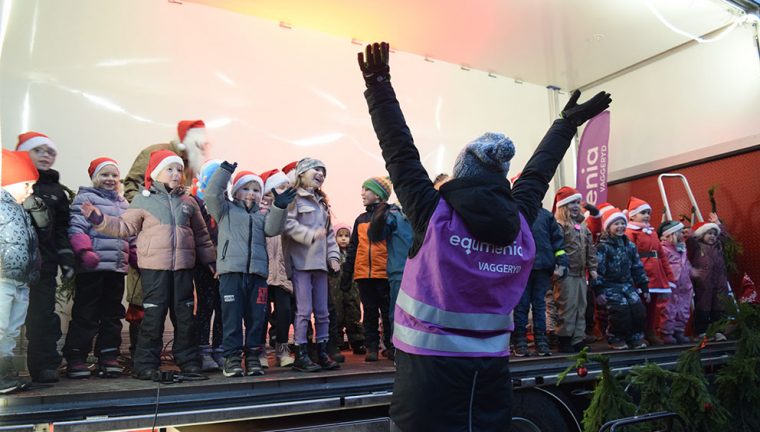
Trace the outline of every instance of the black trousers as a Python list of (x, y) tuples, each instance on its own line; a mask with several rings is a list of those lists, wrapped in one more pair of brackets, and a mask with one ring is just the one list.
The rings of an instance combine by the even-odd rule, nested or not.
[(196, 313), (196, 324), (198, 335), (198, 345), (210, 345), (213, 347), (217, 347), (221, 346), (223, 335), (222, 316), (219, 289), (219, 282), (210, 271), (207, 266), (200, 266), (194, 268), (194, 278), (197, 302)]
[(173, 315), (172, 320), (175, 326), (172, 351), (176, 364), (182, 369), (192, 365), (200, 365), (200, 361), (195, 324), (193, 313), (194, 307), (192, 270), (183, 270), (171, 271), (142, 269), (141, 273), (143, 292), (143, 305), (145, 313), (139, 332), (134, 361), (134, 369), (138, 372), (148, 369), (157, 369), (160, 365), (160, 356), (163, 345), (164, 322), (168, 311)]
[(390, 287), (387, 279), (361, 279), (356, 281), (359, 291), (364, 313), (363, 323), (366, 345), (368, 350), (376, 352), (379, 346), (379, 320), (382, 316), (384, 344), (387, 349), (392, 349), (390, 328), (384, 328), (390, 324), (389, 314), (390, 296)]
[(273, 316), (274, 320), (275, 338), (278, 343), (288, 343), (289, 334), (290, 328), (294, 321), (295, 313), (295, 307), (294, 296), (280, 286), (273, 286), (269, 285), (269, 292), (270, 300), (273, 300), (274, 306)]
[(121, 344), (122, 319), (125, 315), (125, 310), (122, 304), (125, 286), (125, 274), (111, 271), (79, 273), (76, 277), (76, 287), (71, 320), (63, 351), (64, 355), (69, 362), (76, 360), (84, 361), (89, 353), (93, 348), (93, 339), (95, 339), (95, 354), (100, 358), (114, 358), (118, 356)]
[(57, 349), (57, 343), (62, 334), (59, 315), (55, 312), (56, 304), (56, 292), (57, 286), (56, 273), (42, 273), (37, 283), (30, 286), (29, 304), (26, 321), (26, 336), (28, 340), (27, 363), (30, 374), (34, 378), (43, 370), (54, 370), (60, 366), (62, 357)]
[(404, 432), (473, 431), (509, 431), (511, 422), (512, 388), (508, 357), (477, 358), (424, 356), (409, 354), (397, 349), (395, 358), (396, 366), (393, 394), (390, 409), (390, 416), (399, 428)]

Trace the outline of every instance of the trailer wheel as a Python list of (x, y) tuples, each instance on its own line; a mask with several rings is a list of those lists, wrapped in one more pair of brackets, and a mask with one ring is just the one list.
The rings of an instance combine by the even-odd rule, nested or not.
[(531, 390), (515, 391), (512, 412), (512, 419), (511, 432), (568, 432), (570, 430), (562, 413), (553, 400), (549, 397), (541, 393)]

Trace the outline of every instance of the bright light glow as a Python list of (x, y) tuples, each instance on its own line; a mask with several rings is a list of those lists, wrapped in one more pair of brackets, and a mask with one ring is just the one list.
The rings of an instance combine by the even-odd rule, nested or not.
[(315, 94), (329, 103), (343, 110), (347, 110), (347, 106), (336, 97), (328, 93), (318, 89), (312, 87), (311, 91)]
[(122, 113), (126, 113), (125, 109), (119, 105), (102, 97), (84, 92), (81, 93), (85, 98), (89, 100), (95, 104), (114, 112)]
[(232, 123), (233, 119), (225, 117), (221, 118), (215, 119), (208, 121), (204, 121), (205, 124), (207, 129), (212, 129), (221, 128), (228, 125)]
[(28, 84), (23, 103), (22, 112), (22, 120), (21, 131), (29, 131), (30, 107), (30, 87)]
[(29, 52), (30, 56), (33, 54), (34, 50), (35, 43), (37, 30), (39, 2), (38, 1), (35, 5), (32, 22), (32, 26), (30, 39)]
[(444, 157), (446, 150), (445, 146), (444, 145), (440, 145), (438, 151), (436, 155), (435, 165), (435, 169), (436, 175), (440, 173), (445, 171), (443, 165)]
[(288, 140), (288, 142), (294, 145), (302, 147), (310, 147), (323, 145), (331, 143), (337, 141), (345, 136), (345, 134), (341, 132), (334, 132), (302, 139), (292, 140)]
[(443, 101), (442, 96), (438, 96), (435, 109), (435, 121), (436, 129), (440, 131), (441, 129), (441, 121), (440, 117), (442, 108)]
[(165, 58), (134, 58), (132, 59), (114, 59), (106, 60), (96, 63), (94, 67), (119, 67), (135, 65), (148, 64), (152, 64), (165, 63), (169, 60)]
[(236, 84), (230, 77), (226, 75), (221, 72), (216, 72), (215, 75), (217, 78), (226, 84), (230, 86), (235, 86)]
[(6, 35), (8, 27), (13, 0), (5, 0), (3, 3), (2, 9), (0, 17), (0, 59), (2, 58), (2, 54)]
[(729, 27), (728, 27), (715, 37), (709, 39), (705, 39), (682, 30), (676, 27), (666, 20), (662, 14), (656, 8), (651, 0), (647, 0), (646, 4), (650, 10), (660, 22), (672, 31), (676, 33), (689, 38), (699, 43), (709, 43), (718, 41), (726, 36), (740, 24), (746, 20), (743, 16), (734, 17)]

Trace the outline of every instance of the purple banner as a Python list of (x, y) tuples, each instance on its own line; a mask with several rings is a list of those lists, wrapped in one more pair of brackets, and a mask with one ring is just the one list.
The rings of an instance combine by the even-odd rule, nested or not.
[(576, 189), (583, 195), (583, 201), (595, 205), (607, 201), (608, 147), (610, 128), (610, 111), (604, 111), (589, 121), (586, 125), (580, 140), (577, 161), (577, 170)]

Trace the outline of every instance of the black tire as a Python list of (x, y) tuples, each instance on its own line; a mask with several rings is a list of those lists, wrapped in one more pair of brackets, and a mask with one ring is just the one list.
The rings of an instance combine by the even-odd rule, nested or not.
[(576, 429), (568, 427), (564, 416), (555, 402), (550, 396), (534, 390), (528, 389), (515, 391), (512, 412), (512, 421), (511, 432), (568, 432)]

